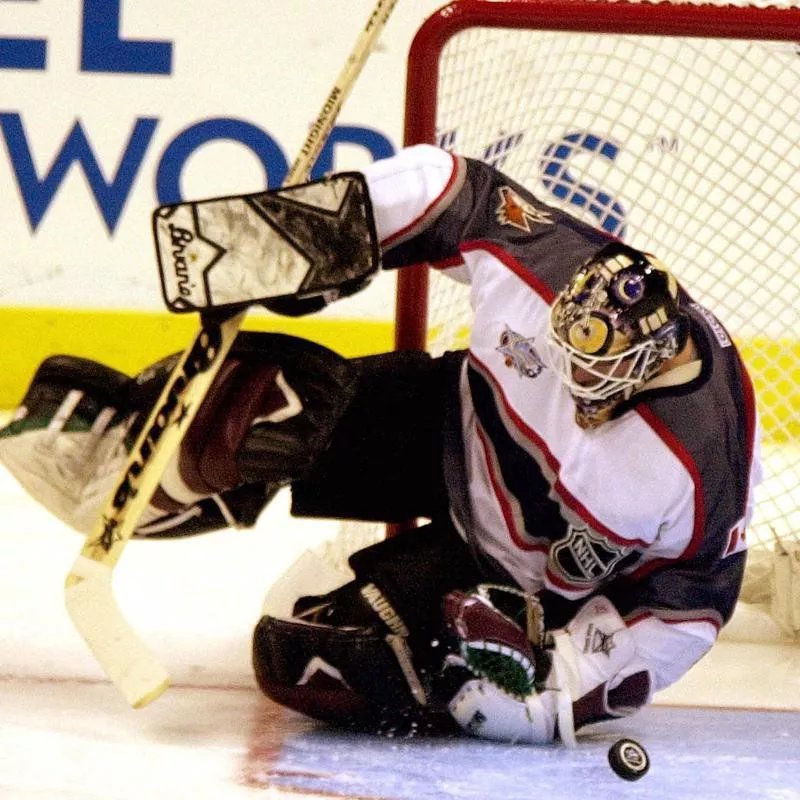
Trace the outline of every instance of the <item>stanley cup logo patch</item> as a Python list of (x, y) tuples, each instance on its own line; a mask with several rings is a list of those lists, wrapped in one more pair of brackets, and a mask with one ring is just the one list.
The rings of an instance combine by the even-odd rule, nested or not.
[(505, 365), (514, 368), (521, 377), (535, 378), (541, 373), (545, 366), (544, 362), (534, 346), (534, 337), (525, 337), (513, 331), (507, 324), (500, 337), (500, 343), (496, 350), (503, 356)]

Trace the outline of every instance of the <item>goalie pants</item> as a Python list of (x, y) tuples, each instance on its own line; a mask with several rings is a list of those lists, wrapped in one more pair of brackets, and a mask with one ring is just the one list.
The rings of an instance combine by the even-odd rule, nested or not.
[(361, 373), (356, 394), (338, 425), (330, 443), (306, 479), (291, 483), (293, 516), (401, 523), (424, 517), (431, 521), (425, 526), (402, 533), (352, 556), (351, 565), (362, 583), (374, 580), (408, 616), (411, 628), (424, 627), (426, 636), (438, 623), (440, 599), (448, 590), (470, 587), (481, 580), (509, 583), (510, 579), (498, 566), (479, 556), (466, 544), (451, 522), (449, 498), (445, 478), (445, 433), (453, 419), (458, 419), (458, 383), (465, 352), (452, 352), (436, 359), (417, 351), (400, 351), (355, 360)]
[(443, 441), (446, 410), (456, 408), (458, 372), (464, 353), (450, 353), (436, 360), (422, 352), (402, 351), (352, 360), (360, 372), (357, 392), (339, 423), (329, 445), (307, 477), (292, 484), (292, 513), (297, 516), (392, 522), (400, 522), (417, 517), (448, 519), (448, 500), (443, 474)]
[[(451, 522), (450, 502), (463, 502), (463, 498), (449, 498), (445, 478), (445, 453), (453, 449), (453, 442), (445, 442), (445, 432), (459, 426), (459, 375), (466, 353), (458, 350), (434, 359), (424, 352), (401, 351), (352, 360), (362, 372), (356, 394), (337, 427), (329, 446), (307, 479), (292, 483), (292, 514), (299, 516), (400, 523), (419, 517), (430, 518), (439, 535), (446, 535), (452, 546), (464, 551), (478, 566), (480, 580), (514, 585), (514, 580), (492, 559), (464, 543)], [(561, 627), (573, 617), (580, 603), (545, 589), (539, 595), (550, 627)], [(622, 580), (620, 591), (626, 594), (627, 584)]]

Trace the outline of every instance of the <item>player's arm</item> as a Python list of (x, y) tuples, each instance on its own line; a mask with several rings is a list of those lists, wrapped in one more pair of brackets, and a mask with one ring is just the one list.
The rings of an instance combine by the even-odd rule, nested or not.
[[(460, 253), (464, 242), (502, 236), (497, 225), (503, 225), (503, 196), (513, 205), (512, 215), (523, 214), (521, 221), (530, 229), (552, 230), (554, 226), (549, 215), (558, 213), (543, 205), (524, 189), (484, 162), (455, 155), (432, 145), (418, 145), (400, 150), (397, 154), (368, 165), (363, 174), (366, 181), (369, 210), (381, 250), (381, 269), (395, 269), (425, 262), (442, 268), (450, 277), (466, 283), (471, 279)], [(367, 269), (362, 277), (351, 278), (337, 286), (335, 292), (273, 298), (262, 301), (267, 308), (279, 314), (296, 316), (319, 311), (332, 301), (354, 294), (366, 286), (372, 276)]]
[(384, 269), (400, 268), (425, 262), (443, 270), (447, 275), (463, 282), (470, 281), (467, 262), (462, 259), (461, 250), (465, 244), (486, 241), (504, 242), (511, 247), (522, 235), (528, 244), (538, 239), (541, 247), (555, 235), (552, 247), (564, 249), (566, 239), (579, 240), (581, 246), (596, 249), (599, 238), (597, 232), (570, 219), (568, 228), (558, 224), (566, 215), (542, 203), (525, 188), (485, 162), (455, 155), (431, 145), (417, 145), (400, 151), (397, 155), (371, 164), (365, 170), (378, 235), (382, 250), (382, 265)]
[(447, 705), (452, 715), (463, 729), (482, 738), (543, 744), (558, 738), (568, 745), (574, 744), (575, 731), (588, 724), (628, 716), (648, 703), (654, 689), (649, 665), (637, 650), (634, 637), (611, 602), (599, 595), (584, 603), (567, 625), (542, 634), (544, 617), (533, 630), (528, 620), (538, 619), (542, 609), (534, 598), (526, 598), (519, 590), (493, 590), (449, 595), (445, 609), (446, 617), (458, 643), (458, 656), (450, 659), (451, 666), (462, 670), (463, 683)]
[[(381, 253), (381, 269), (393, 269), (419, 263), (448, 261), (448, 274), (459, 280), (468, 281), (468, 275), (460, 266), (459, 244), (467, 231), (469, 219), (475, 217), (473, 206), (474, 191), (467, 184), (467, 161), (430, 144), (401, 149), (396, 155), (372, 163), (364, 169), (370, 211)], [(369, 276), (365, 279), (350, 279), (334, 293), (318, 294), (312, 297), (290, 296), (263, 300), (263, 305), (273, 312), (288, 316), (299, 316), (319, 311), (331, 302), (358, 292), (368, 284)], [(491, 170), (485, 164), (478, 169)]]
[(641, 578), (624, 578), (610, 586), (607, 593), (624, 617), (636, 643), (637, 650), (647, 662), (653, 676), (654, 690), (658, 691), (676, 682), (712, 647), (722, 627), (730, 620), (735, 608), (745, 568), (746, 552), (736, 552), (718, 558), (702, 553), (693, 559), (665, 563), (660, 568)]
[[(293, 337), (275, 334), (241, 333), (203, 402), (176, 455), (170, 463), (137, 529), (137, 535), (184, 535), (222, 528), (252, 526), (265, 505), (283, 484), (304, 476), (326, 444), (355, 390), (357, 371), (352, 363), (321, 346)], [(67, 355), (47, 358), (38, 369), (12, 422), (0, 432), (0, 460), (34, 498), (77, 531), (89, 532), (128, 455), (128, 451), (170, 373), (176, 357), (168, 357), (131, 378), (96, 362)]]
[[(637, 651), (651, 672), (655, 692), (674, 683), (713, 645), (719, 631), (733, 614), (744, 573), (745, 554), (729, 541), (735, 533), (728, 524), (705, 520), (703, 536), (696, 535), (693, 515), (681, 525), (673, 525), (669, 548), (682, 554), (675, 558), (659, 558), (640, 544), (626, 543), (586, 524), (577, 528), (571, 525), (551, 544), (545, 574), (546, 589), (541, 596), (551, 625), (562, 626), (574, 614), (575, 603), (595, 594), (605, 594), (624, 619), (636, 643)], [(665, 507), (679, 508), (679, 503), (666, 500)], [(668, 498), (667, 483), (662, 481), (663, 496)], [(690, 550), (693, 535), (697, 536), (697, 544)], [(662, 531), (662, 547), (668, 534)], [(681, 530), (686, 531), (682, 539), (676, 533)], [(676, 493), (682, 484), (676, 483)]]

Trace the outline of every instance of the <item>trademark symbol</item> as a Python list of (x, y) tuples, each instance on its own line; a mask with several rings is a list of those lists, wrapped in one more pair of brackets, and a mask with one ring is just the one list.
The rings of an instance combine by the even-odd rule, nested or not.
[(652, 137), (648, 144), (648, 150), (653, 151), (658, 151), (664, 153), (670, 153), (677, 154), (680, 149), (680, 141), (677, 136), (668, 134), (660, 134)]

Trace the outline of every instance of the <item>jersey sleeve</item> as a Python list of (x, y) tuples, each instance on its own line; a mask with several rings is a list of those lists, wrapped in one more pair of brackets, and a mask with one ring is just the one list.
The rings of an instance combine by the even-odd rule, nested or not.
[(468, 283), (471, 279), (469, 263), (462, 254), (479, 244), (493, 243), (516, 253), (546, 273), (548, 263), (561, 252), (574, 253), (578, 262), (599, 247), (606, 238), (593, 228), (576, 222), (563, 213), (539, 201), (526, 189), (484, 162), (454, 155), (432, 145), (420, 145), (402, 150), (395, 156), (371, 164), (365, 171), (383, 254), (383, 267), (388, 270), (425, 262), (451, 276)]
[(606, 592), (625, 620), (635, 639), (638, 652), (650, 667), (654, 678), (654, 690), (659, 690), (675, 682), (713, 645), (720, 630), (733, 613), (744, 573), (745, 552), (737, 552), (719, 559), (698, 558), (684, 562), (676, 562), (636, 579), (620, 581)]
[[(654, 692), (662, 689), (678, 680), (714, 643), (720, 630), (733, 613), (744, 573), (745, 553), (741, 550), (721, 558), (705, 553), (692, 558), (660, 561), (651, 573), (645, 568), (621, 574), (610, 565), (605, 581), (599, 582), (591, 596), (599, 594), (608, 598), (620, 614), (632, 635), (638, 657), (651, 671)], [(583, 601), (579, 594), (573, 596), (552, 584), (544, 593), (543, 601), (547, 609), (548, 627), (563, 624)], [(585, 544), (584, 551), (593, 553), (593, 562), (599, 552), (609, 557), (613, 554), (612, 547)], [(635, 558), (635, 550), (628, 554)]]
[[(444, 212), (449, 211), (452, 218), (452, 205), (461, 197), (466, 175), (466, 164), (464, 159), (428, 144), (401, 150), (396, 156), (371, 164), (365, 171), (375, 216), (376, 226), (384, 253), (384, 268), (394, 268), (420, 262), (458, 256), (458, 246), (463, 231), (458, 226), (451, 225), (448, 237), (433, 237), (431, 230)], [(403, 246), (414, 241), (414, 247)]]

